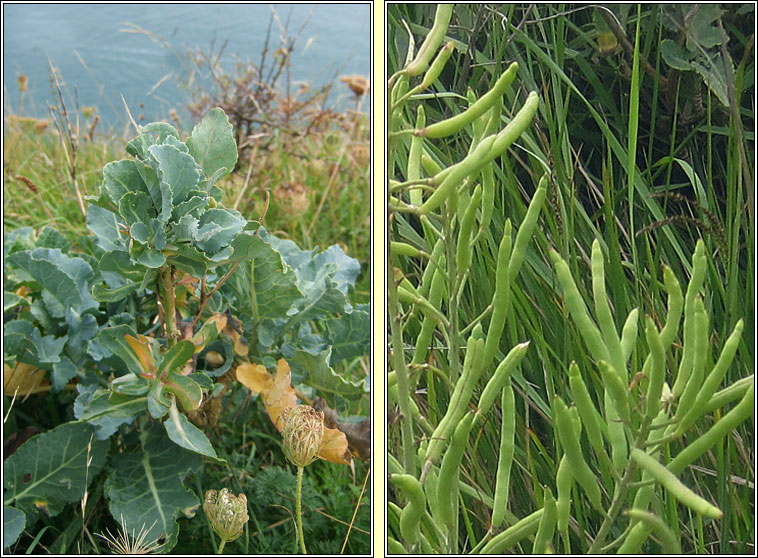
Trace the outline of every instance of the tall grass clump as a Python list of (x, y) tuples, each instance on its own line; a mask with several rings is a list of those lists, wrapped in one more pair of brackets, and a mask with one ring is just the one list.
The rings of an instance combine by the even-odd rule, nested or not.
[(754, 545), (750, 447), (752, 437), (754, 336), (752, 177), (754, 148), (749, 104), (754, 86), (743, 77), (752, 72), (751, 7), (585, 6), (562, 11), (554, 6), (394, 5), (389, 8), (389, 272), (390, 405), (388, 543), (390, 553), (475, 553), (744, 552)]

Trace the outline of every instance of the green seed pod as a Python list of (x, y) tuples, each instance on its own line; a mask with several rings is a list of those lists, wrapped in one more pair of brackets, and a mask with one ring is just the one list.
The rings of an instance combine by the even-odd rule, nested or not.
[(678, 474), (712, 447), (725, 436), (733, 431), (735, 427), (748, 418), (754, 412), (754, 384), (752, 378), (744, 395), (738, 404), (718, 421), (704, 434), (692, 442), (670, 461), (667, 467), (673, 474)]
[(468, 413), (457, 425), (453, 434), (451, 442), (443, 457), (437, 482), (437, 498), (438, 514), (443, 524), (449, 529), (454, 529), (454, 520), (458, 510), (458, 492), (457, 488), (461, 461), (467, 445), (469, 435), (473, 421), (473, 413)]
[(545, 554), (551, 550), (550, 545), (555, 529), (557, 517), (556, 501), (549, 488), (545, 488), (545, 492), (543, 508), (543, 514), (535, 538), (532, 551), (533, 555)]
[[(452, 41), (448, 41), (438, 53), (435, 59), (425, 74), (421, 83), (415, 89), (416, 93), (423, 91), (432, 85), (438, 78), (451, 55), (454, 49), (455, 43)], [(417, 128), (423, 128), (425, 124), (423, 123), (419, 125), (417, 122)]]
[(678, 398), (682, 393), (691, 375), (694, 358), (695, 345), (694, 341), (695, 331), (695, 297), (701, 289), (704, 279), (707, 266), (704, 243), (701, 238), (697, 243), (692, 262), (692, 274), (687, 290), (684, 303), (684, 347), (682, 357), (672, 391)]
[(479, 340), (473, 331), (467, 342), (467, 351), (464, 360), (462, 375), (457, 381), (445, 415), (438, 425), (431, 437), (425, 456), (425, 469), (438, 460), (447, 441), (466, 411), (475, 386), (481, 374), (484, 345), (484, 340)]
[(440, 175), (440, 180), (442, 177), (443, 168), (433, 159), (428, 154), (424, 152), (421, 156), (421, 164), (424, 170), (428, 176), (435, 176)]
[(475, 222), (477, 212), (481, 203), (482, 190), (481, 186), (477, 186), (466, 209), (461, 223), (457, 242), (456, 263), (459, 274), (462, 274), (469, 269), (471, 263), (473, 248), (471, 244), (472, 234)]
[(629, 314), (624, 324), (620, 341), (624, 364), (625, 366), (629, 359), (635, 346), (637, 340), (638, 326), (638, 308), (634, 308)]
[(629, 424), (630, 420), (630, 415), (629, 392), (625, 383), (611, 364), (601, 360), (597, 364), (604, 381), (604, 385), (615, 405), (615, 409), (619, 416), (625, 423)]
[(504, 531), (494, 536), (480, 551), (481, 554), (503, 554), (519, 542), (537, 532), (544, 511), (544, 507), (523, 518)]
[(478, 172), (485, 163), (488, 162), (487, 158), (491, 148), (494, 144), (496, 137), (490, 136), (482, 141), (475, 150), (460, 162), (448, 168), (443, 180), (439, 183), (440, 175), (434, 176), (434, 182), (440, 185), (419, 209), (419, 213), (423, 215), (428, 213), (438, 207), (452, 195), (457, 187), (461, 184), (465, 178)]
[(509, 382), (513, 372), (520, 364), (528, 349), (530, 342), (528, 341), (517, 345), (512, 348), (498, 366), (490, 379), (487, 383), (479, 399), (477, 413), (477, 422), (482, 421), (488, 414), (498, 394), (502, 392), (503, 387)]
[(414, 132), (414, 134), (423, 136), (429, 138), (440, 138), (449, 136), (459, 131), (490, 109), (494, 104), (500, 100), (515, 78), (518, 70), (518, 64), (514, 61), (509, 67), (498, 79), (490, 90), (463, 112), (448, 119), (436, 123)]
[(648, 317), (646, 320), (646, 336), (650, 350), (651, 360), (648, 389), (646, 400), (646, 417), (651, 420), (658, 414), (663, 386), (665, 379), (665, 367), (663, 346), (653, 321)]
[[(414, 364), (420, 364), (425, 362), (427, 353), (431, 342), (434, 330), (439, 322), (432, 316), (428, 314), (424, 316), (424, 318), (421, 329), (417, 338), (413, 357), (411, 362)], [(440, 267), (437, 268), (432, 277), (428, 300), (431, 305), (436, 308), (440, 307), (443, 295), (445, 284), (445, 278), (441, 268), (445, 266), (445, 260), (444, 256), (439, 256)]]
[(518, 230), (511, 257), (508, 263), (508, 272), (509, 280), (512, 282), (516, 277), (526, 254), (527, 247), (533, 235), (541, 208), (543, 207), (546, 196), (548, 180), (547, 173), (540, 180), (538, 186), (530, 203), (523, 221)]
[(674, 534), (665, 522), (659, 517), (649, 512), (638, 509), (632, 509), (624, 512), (627, 517), (639, 521), (649, 529), (655, 532), (661, 543), (661, 545), (665, 555), (678, 555), (682, 554), (681, 544), (676, 538)]
[(688, 380), (681, 394), (677, 407), (675, 417), (680, 423), (677, 430), (683, 433), (682, 420), (684, 415), (692, 409), (697, 395), (703, 384), (704, 370), (707, 350), (709, 345), (708, 336), (708, 317), (701, 297), (697, 295), (694, 302), (694, 336), (693, 341), (695, 345), (692, 353), (693, 359)]
[(408, 554), (407, 550), (403, 546), (399, 541), (388, 535), (387, 540), (388, 549), (390, 554)]
[(587, 437), (596, 454), (600, 455), (604, 451), (603, 444), (603, 439), (600, 416), (590, 396), (585, 383), (575, 362), (573, 361), (569, 367), (569, 379), (571, 390), (576, 407), (582, 422), (587, 431)]
[(399, 524), (402, 537), (405, 542), (409, 544), (416, 544), (419, 540), (419, 523), (426, 505), (425, 497), (421, 483), (416, 478), (411, 475), (405, 474), (396, 474), (390, 476), (390, 482), (401, 490), (408, 500), (408, 504), (402, 510)]
[(668, 309), (666, 321), (664, 327), (660, 332), (661, 342), (665, 353), (672, 342), (678, 330), (682, 312), (683, 300), (682, 292), (678, 281), (669, 267), (664, 266), (663, 271), (664, 283), (668, 296), (668, 301), (667, 305)]
[(605, 287), (605, 280), (603, 256), (599, 241), (595, 239), (592, 244), (591, 256), (592, 284), (593, 296), (597, 321), (612, 364), (623, 380), (628, 381), (623, 352), (618, 334), (616, 330)]
[(609, 361), (609, 355), (598, 328), (591, 319), (566, 262), (562, 260), (558, 253), (551, 249), (550, 256), (553, 262), (557, 278), (564, 292), (566, 306), (582, 336), (591, 354), (596, 361)]
[(510, 219), (506, 219), (503, 235), (498, 250), (495, 283), (495, 290), (492, 301), (492, 313), (487, 334), (483, 364), (488, 369), (498, 348), (506, 318), (510, 288), (509, 267), (512, 243), (512, 229)]
[(509, 498), (510, 474), (512, 468), (515, 446), (515, 397), (509, 378), (503, 387), (501, 399), (502, 414), (501, 438), (500, 443), (494, 502), (492, 516), (492, 528), (498, 528), (504, 520)]
[(736, 400), (741, 399), (749, 388), (754, 382), (754, 374), (736, 381), (729, 386), (717, 392), (705, 403), (703, 413), (710, 413)]
[(584, 490), (593, 507), (602, 511), (601, 494), (597, 479), (587, 464), (583, 457), (579, 440), (575, 433), (572, 420), (568, 408), (559, 396), (555, 396), (553, 402), (553, 409), (554, 413), (553, 422), (554, 427), (557, 431), (566, 456), (571, 467), (574, 477)]
[(564, 454), (560, 461), (556, 475), (556, 483), (558, 494), (558, 498), (556, 502), (557, 522), (557, 529), (562, 533), (567, 533), (570, 515), (571, 491), (573, 486), (574, 478), (571, 471), (571, 467), (565, 454)]
[(413, 77), (421, 74), (427, 70), (430, 61), (433, 55), (437, 50), (445, 35), (453, 12), (453, 4), (439, 4), (437, 8), (433, 25), (426, 37), (415, 57), (405, 68), (404, 73), (409, 76)]
[(676, 431), (675, 435), (680, 435), (696, 420), (705, 413), (705, 408), (723, 379), (728, 368), (732, 362), (739, 346), (744, 325), (744, 321), (740, 319), (735, 326), (731, 334), (725, 343), (720, 356), (713, 368), (706, 378), (696, 397), (695, 402), (685, 413)]
[(660, 483), (664, 488), (681, 503), (698, 513), (716, 519), (720, 519), (723, 515), (722, 511), (693, 492), (685, 485), (669, 470), (656, 460), (638, 448), (633, 448), (630, 454), (631, 458), (652, 475), (654, 479)]
[(421, 251), (417, 248), (407, 243), (391, 241), (390, 244), (390, 250), (391, 254), (409, 257), (421, 257)]
[(510, 147), (526, 129), (532, 121), (536, 113), (539, 106), (539, 95), (534, 91), (529, 93), (523, 106), (503, 130), (500, 131), (489, 155), (489, 160), (492, 160), (501, 155)]
[[(408, 157), (406, 179), (409, 181), (419, 180), (421, 177), (421, 159), (423, 151), (423, 138), (413, 136), (411, 139)], [(423, 197), (421, 189), (414, 188), (409, 191), (410, 201), (413, 206), (420, 206), (423, 202)], [(420, 105), (417, 110), (416, 126), (422, 125), (426, 122), (424, 106)]]

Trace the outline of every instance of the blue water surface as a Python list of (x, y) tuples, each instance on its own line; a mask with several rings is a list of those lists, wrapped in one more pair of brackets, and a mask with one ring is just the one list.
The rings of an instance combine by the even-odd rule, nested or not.
[[(135, 118), (142, 116), (145, 122), (166, 118), (172, 107), (184, 117), (188, 96), (179, 81), (186, 78), (192, 69), (187, 50), (218, 51), (226, 41), (223, 60), (229, 69), (234, 56), (258, 64), (270, 24), (269, 49), (274, 52), (281, 44), (280, 36), (298, 37), (291, 58), (291, 78), (296, 88), (303, 81), (316, 88), (344, 74), (370, 75), (370, 4), (3, 4), (4, 110), (18, 111), (20, 100), (16, 77), (23, 72), (29, 79), (23, 107), (23, 115), (47, 117), (47, 103), (52, 102), (48, 59), (59, 69), (67, 91), (73, 96), (75, 86), (80, 106), (96, 106), (103, 126), (122, 130), (127, 123), (122, 94)], [(352, 95), (345, 85), (337, 82), (327, 104), (345, 109)]]

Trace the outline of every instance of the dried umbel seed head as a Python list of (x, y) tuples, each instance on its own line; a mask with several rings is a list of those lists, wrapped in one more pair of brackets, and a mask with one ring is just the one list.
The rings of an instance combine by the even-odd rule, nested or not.
[(38, 135), (42, 135), (49, 126), (49, 121), (46, 119), (40, 119), (35, 123), (33, 128), (35, 133)]
[(299, 467), (305, 467), (316, 459), (320, 448), (324, 433), (323, 413), (305, 405), (298, 405), (284, 411), (283, 416), (284, 426), (282, 431), (284, 452), (290, 462)]
[(24, 92), (27, 90), (28, 80), (27, 76), (24, 74), (20, 74), (17, 79), (18, 83), (18, 87), (20, 92)]
[(370, 88), (370, 82), (366, 77), (358, 75), (350, 75), (348, 76), (343, 76), (339, 79), (348, 86), (355, 95), (359, 97), (365, 94)]
[(247, 510), (247, 500), (244, 492), (235, 497), (228, 489), (224, 488), (219, 492), (212, 490), (206, 490), (203, 507), (214, 531), (226, 542), (233, 541), (241, 535), (245, 524), (250, 519)]
[(85, 119), (89, 119), (94, 113), (95, 111), (95, 107), (93, 106), (83, 106), (82, 108), (81, 106), (81, 111)]

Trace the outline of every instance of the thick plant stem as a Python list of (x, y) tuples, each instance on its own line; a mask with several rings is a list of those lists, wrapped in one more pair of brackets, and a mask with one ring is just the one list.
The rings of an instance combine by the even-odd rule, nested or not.
[(161, 300), (163, 307), (167, 341), (168, 348), (171, 348), (177, 341), (180, 336), (176, 323), (175, 287), (174, 284), (174, 270), (172, 266), (166, 266), (161, 269), (160, 282), (161, 280)]
[(303, 467), (299, 466), (297, 476), (296, 512), (297, 520), (298, 536), (300, 543), (300, 547), (303, 554), (308, 554), (305, 547), (302, 524), (302, 513), (301, 509), (302, 489)]
[(225, 546), (226, 540), (222, 539), (217, 551), (216, 554), (222, 554), (224, 546)]

